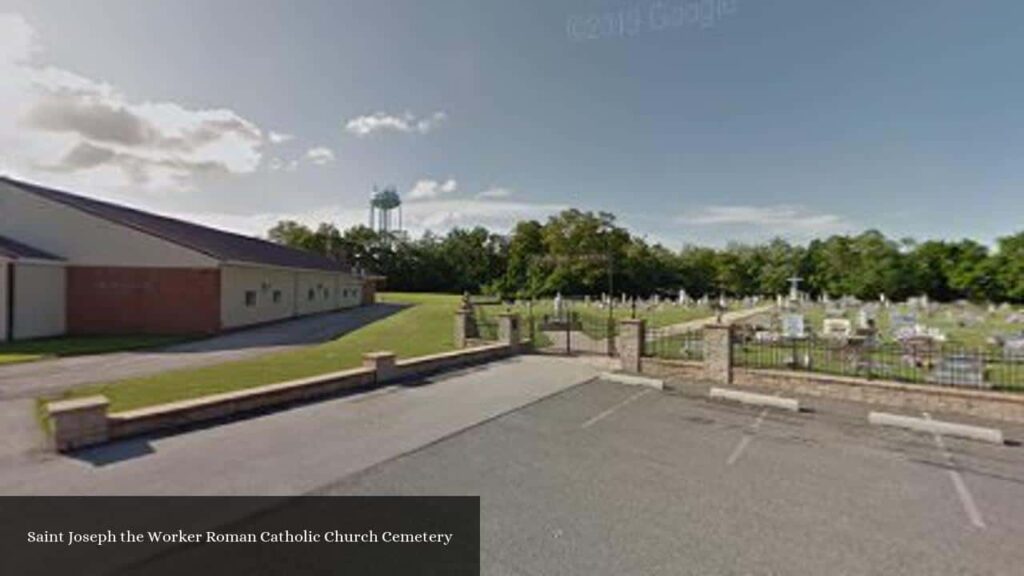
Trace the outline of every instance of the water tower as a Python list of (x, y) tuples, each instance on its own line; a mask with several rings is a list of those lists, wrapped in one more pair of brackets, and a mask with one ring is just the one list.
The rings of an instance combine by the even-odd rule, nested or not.
[(402, 229), (401, 199), (395, 187), (391, 186), (379, 190), (375, 185), (370, 204), (370, 228), (377, 232), (387, 232), (398, 231)]

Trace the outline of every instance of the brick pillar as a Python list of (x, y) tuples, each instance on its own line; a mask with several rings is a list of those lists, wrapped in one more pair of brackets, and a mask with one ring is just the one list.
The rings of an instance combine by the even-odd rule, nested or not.
[(520, 318), (518, 314), (512, 313), (501, 313), (498, 318), (498, 338), (500, 343), (508, 345), (513, 351), (517, 351), (521, 344)]
[(646, 328), (644, 319), (628, 319), (620, 321), (618, 348), (622, 371), (640, 373), (642, 369), (642, 357), (645, 345)]
[(714, 383), (728, 384), (732, 382), (732, 349), (733, 329), (731, 325), (719, 324), (711, 324), (704, 327), (704, 363), (705, 377)]
[(461, 309), (455, 312), (454, 327), (454, 345), (456, 349), (466, 348), (467, 344), (467, 340), (471, 337), (471, 328), (472, 322), (471, 311)]
[(109, 401), (106, 397), (97, 395), (78, 399), (53, 402), (47, 404), (47, 411), (51, 424), (56, 450), (65, 452), (88, 446), (104, 443), (109, 440), (109, 429), (107, 417)]
[(376, 374), (376, 381), (379, 383), (392, 380), (398, 376), (398, 371), (396, 365), (396, 354), (389, 351), (383, 351), (379, 352), (367, 353), (363, 355), (363, 367), (374, 369)]

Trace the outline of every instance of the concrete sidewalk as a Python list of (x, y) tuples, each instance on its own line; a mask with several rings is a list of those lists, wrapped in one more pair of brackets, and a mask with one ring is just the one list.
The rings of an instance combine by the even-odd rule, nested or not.
[(162, 438), (129, 440), (78, 453), (73, 457), (41, 453), (0, 465), (0, 494), (208, 495), (290, 495), (308, 493), (368, 467), (422, 447), (595, 377), (600, 367), (572, 359), (538, 356), (523, 356), (436, 378), (435, 382), (417, 386), (395, 386)]
[(207, 339), (147, 351), (125, 352), (48, 360), (0, 367), (0, 400), (35, 397), (61, 392), (81, 385), (142, 376), (178, 369), (212, 365), (325, 342), (400, 311), (404, 307), (394, 304), (376, 305), (286, 321), (239, 331)]

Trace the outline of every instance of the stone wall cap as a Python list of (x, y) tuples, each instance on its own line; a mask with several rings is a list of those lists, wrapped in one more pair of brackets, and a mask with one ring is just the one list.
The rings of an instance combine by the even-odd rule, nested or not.
[(627, 319), (623, 319), (619, 320), (620, 323), (633, 324), (637, 324), (644, 323), (646, 319), (640, 318), (625, 318)]
[(966, 399), (1006, 402), (1017, 404), (1024, 404), (1024, 395), (1017, 393), (939, 385), (923, 384), (876, 379), (867, 379), (849, 376), (832, 375), (827, 373), (803, 372), (769, 369), (744, 368), (736, 367), (735, 372), (744, 372), (755, 377), (759, 376), (779, 377), (810, 381), (819, 380), (842, 385), (858, 386), (904, 392), (913, 392)]
[(389, 351), (380, 351), (376, 352), (363, 353), (363, 359), (379, 359), (383, 358), (396, 357), (396, 353)]
[(109, 399), (101, 395), (87, 397), (56, 401), (48, 403), (46, 407), (49, 414), (89, 410), (107, 407), (110, 403)]

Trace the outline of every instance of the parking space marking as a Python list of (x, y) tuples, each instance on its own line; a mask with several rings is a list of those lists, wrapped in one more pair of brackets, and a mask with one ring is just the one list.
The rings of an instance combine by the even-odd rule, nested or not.
[(740, 457), (743, 453), (752, 439), (754, 434), (761, 426), (767, 414), (769, 409), (765, 408), (748, 430), (745, 431), (743, 436), (729, 457), (726, 463), (729, 466), (733, 465)]
[[(936, 445), (940, 450), (947, 465), (947, 469), (961, 503), (968, 518), (973, 526), (980, 529), (986, 528), (986, 525), (973, 497), (957, 467), (955, 462), (944, 441), (943, 437), (938, 433), (933, 433), (933, 437)], [(924, 412), (923, 415), (925, 419), (931, 419), (930, 413)]]
[(586, 429), (614, 413), (618, 410), (631, 403), (637, 399), (653, 391), (653, 389), (647, 389), (636, 393), (619, 403), (589, 419), (581, 425), (581, 429)]

